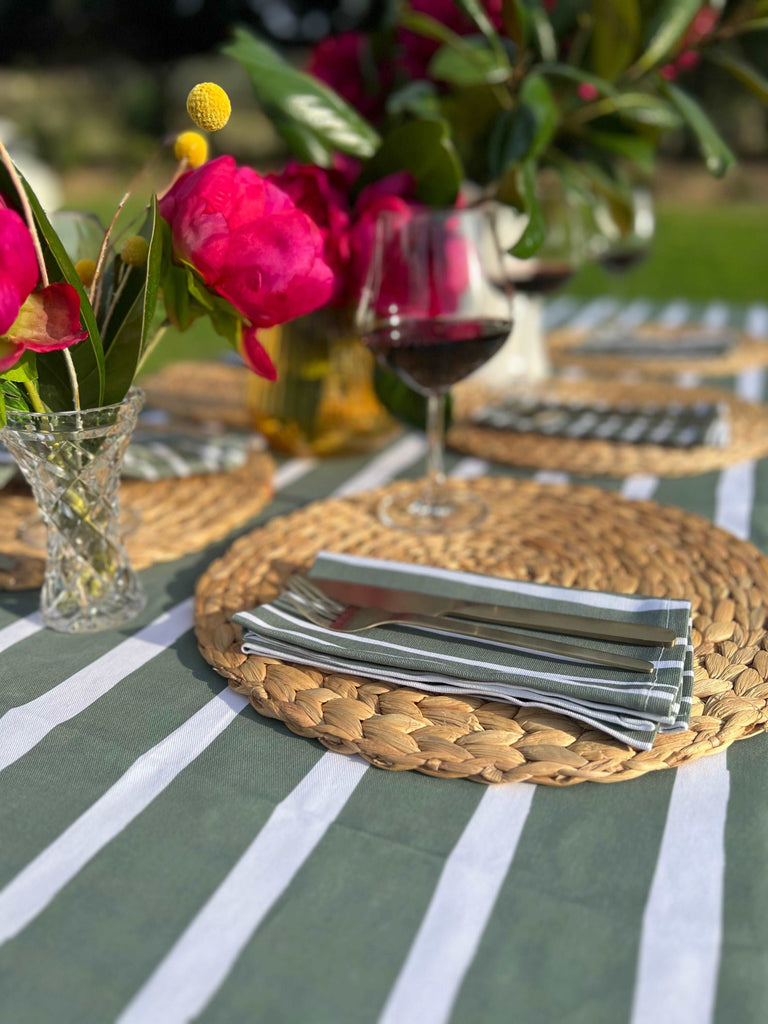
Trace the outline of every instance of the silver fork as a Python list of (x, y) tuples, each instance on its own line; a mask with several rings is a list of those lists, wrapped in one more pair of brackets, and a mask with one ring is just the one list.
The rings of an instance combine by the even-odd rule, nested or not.
[(553, 640), (530, 637), (506, 628), (501, 628), (445, 617), (435, 617), (410, 613), (393, 613), (380, 608), (365, 608), (342, 604), (327, 596), (303, 577), (293, 573), (286, 581), (284, 595), (301, 614), (316, 625), (338, 632), (351, 633), (360, 632), (379, 625), (399, 624), (418, 629), (487, 641), (515, 649), (548, 655), (567, 661), (604, 666), (638, 673), (651, 674), (655, 668), (651, 662), (644, 660)]

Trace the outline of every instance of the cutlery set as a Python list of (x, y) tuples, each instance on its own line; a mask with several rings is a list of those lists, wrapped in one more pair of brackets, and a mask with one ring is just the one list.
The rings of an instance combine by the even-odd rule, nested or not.
[(651, 661), (517, 632), (497, 625), (640, 646), (669, 647), (675, 643), (676, 632), (662, 627), (603, 620), (599, 618), (432, 597), (398, 589), (319, 578), (308, 579), (294, 572), (286, 582), (284, 595), (303, 616), (318, 626), (343, 633), (360, 632), (379, 625), (391, 624), (485, 641), (526, 652), (538, 653), (562, 660), (610, 667), (630, 672), (651, 674), (655, 668)]

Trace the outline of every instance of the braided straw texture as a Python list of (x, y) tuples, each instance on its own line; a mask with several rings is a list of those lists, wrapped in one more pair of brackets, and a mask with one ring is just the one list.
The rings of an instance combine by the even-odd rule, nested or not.
[[(491, 509), (481, 528), (447, 535), (415, 534), (382, 527), (373, 513), (383, 494), (405, 491), (413, 485), (401, 482), (374, 492), (314, 503), (239, 539), (197, 582), (195, 618), (199, 647), (206, 660), (263, 715), (282, 720), (292, 731), (342, 753), (358, 753), (377, 767), (487, 783), (529, 781), (560, 786), (586, 781), (609, 782), (628, 780), (722, 750), (734, 741), (763, 730), (768, 722), (768, 560), (753, 546), (680, 509), (630, 500), (590, 487), (557, 486), (484, 478), (456, 483), (483, 496)], [(690, 730), (660, 737), (651, 751), (640, 752), (558, 714), (474, 698), (429, 694), (390, 683), (342, 675), (242, 654), (240, 629), (230, 622), (233, 613), (274, 598), (290, 570), (307, 568), (322, 548), (546, 583), (630, 593), (691, 598), (694, 607), (695, 695)]]
[[(738, 333), (738, 340), (732, 349), (724, 355), (707, 358), (635, 358), (625, 355), (610, 354), (600, 355), (580, 354), (574, 351), (587, 339), (588, 333), (581, 329), (561, 328), (549, 333), (547, 337), (547, 343), (550, 360), (554, 367), (577, 366), (597, 375), (612, 375), (631, 371), (650, 377), (668, 377), (692, 371), (703, 377), (715, 377), (735, 375), (752, 367), (768, 366), (768, 345), (763, 341), (742, 332)], [(675, 337), (691, 331), (691, 327), (667, 328), (654, 324), (652, 330), (654, 337), (668, 336), (671, 342)]]
[(250, 374), (246, 367), (211, 361), (187, 361), (174, 363), (142, 380), (142, 386), (145, 392), (147, 407), (161, 409), (181, 418), (207, 422), (213, 422), (240, 429), (251, 429), (252, 425), (247, 406), (247, 391)]
[(730, 464), (761, 457), (768, 452), (768, 407), (736, 398), (723, 391), (714, 389), (683, 389), (661, 383), (623, 384), (604, 379), (566, 380), (555, 379), (539, 385), (526, 385), (525, 395), (554, 400), (639, 404), (682, 402), (692, 404), (702, 401), (726, 404), (729, 408), (731, 435), (728, 445), (722, 447), (704, 446), (685, 448), (647, 444), (622, 443), (599, 439), (559, 437), (499, 430), (473, 424), (469, 418), (473, 411), (505, 397), (473, 384), (460, 385), (454, 389), (455, 423), (448, 435), (449, 446), (462, 452), (504, 464), (552, 470), (565, 470), (575, 475), (624, 477), (640, 473), (671, 477), (693, 475), (720, 469)]
[[(121, 484), (120, 503), (128, 522), (124, 540), (133, 568), (142, 569), (158, 562), (174, 560), (224, 537), (260, 512), (272, 497), (274, 463), (268, 455), (258, 452), (251, 455), (243, 466), (233, 471), (154, 481), (126, 480)], [(0, 520), (4, 524), (0, 540), (0, 589), (15, 590), (38, 588), (43, 582), (45, 553), (33, 537), (32, 542), (24, 539), (25, 530), (38, 516), (36, 503), (22, 484), (10, 484), (0, 494)]]

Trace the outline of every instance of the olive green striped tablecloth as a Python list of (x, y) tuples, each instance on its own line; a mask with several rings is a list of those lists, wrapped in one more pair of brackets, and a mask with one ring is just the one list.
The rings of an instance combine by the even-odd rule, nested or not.
[[(328, 751), (255, 714), (199, 657), (191, 628), (193, 581), (230, 541), (142, 573), (150, 601), (132, 628), (90, 636), (61, 636), (40, 628), (32, 592), (0, 595), (0, 1024), (255, 1022), (267, 1024), (588, 1024), (764, 1024), (768, 996), (768, 737), (757, 737), (688, 767), (616, 786), (583, 785), (563, 790), (521, 785), (491, 788), (408, 773), (386, 773)], [(694, 510), (768, 551), (768, 460), (678, 481), (642, 476), (597, 484)], [(277, 496), (256, 523), (331, 493), (342, 494), (423, 472), (424, 440), (406, 433), (373, 457), (283, 463), (277, 475)], [(714, 302), (702, 310), (706, 323), (745, 322), (768, 337), (768, 306), (736, 310)], [(577, 307), (563, 299), (551, 305), (548, 317), (599, 321), (615, 309), (607, 299)], [(639, 318), (653, 312), (684, 323), (700, 313), (681, 301), (655, 311), (636, 302), (624, 312)], [(751, 370), (728, 384), (748, 398), (764, 398), (768, 377)], [(503, 467), (451, 456), (454, 473), (510, 475)]]

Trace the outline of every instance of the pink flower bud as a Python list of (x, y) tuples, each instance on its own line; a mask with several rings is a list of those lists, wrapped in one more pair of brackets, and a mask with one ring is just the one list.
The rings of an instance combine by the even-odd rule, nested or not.
[(590, 102), (596, 100), (600, 94), (598, 90), (592, 83), (581, 83), (578, 87), (577, 92), (580, 99), (585, 102)]
[(678, 71), (674, 64), (669, 64), (665, 65), (659, 70), (662, 77), (669, 81), (674, 81), (678, 76)]
[(699, 63), (701, 58), (699, 53), (694, 50), (687, 50), (680, 55), (675, 62), (676, 68), (680, 71), (689, 71), (695, 68)]

